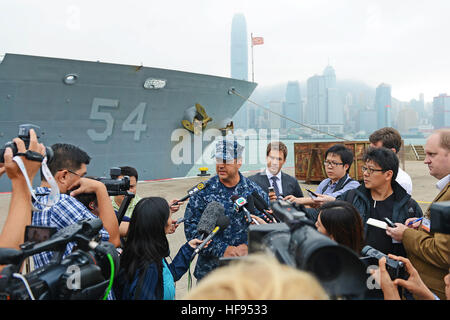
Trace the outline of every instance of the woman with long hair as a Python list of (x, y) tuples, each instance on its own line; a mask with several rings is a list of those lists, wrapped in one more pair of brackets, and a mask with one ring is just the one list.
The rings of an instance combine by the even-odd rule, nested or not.
[(165, 199), (158, 197), (147, 197), (142, 199), (137, 203), (132, 215), (120, 262), (120, 271), (114, 289), (116, 297), (121, 300), (173, 300), (175, 296), (175, 281), (179, 280), (188, 270), (192, 255), (195, 249), (202, 241), (195, 238), (181, 247), (171, 264), (165, 260), (169, 255), (169, 244), (166, 236), (170, 231), (174, 222), (171, 217), (169, 205)]
[(316, 224), (317, 230), (338, 243), (346, 246), (353, 250), (354, 250), (359, 256), (364, 245), (364, 230), (362, 220), (360, 214), (354, 206), (348, 202), (336, 200), (338, 201), (327, 202), (319, 208), (319, 215)]

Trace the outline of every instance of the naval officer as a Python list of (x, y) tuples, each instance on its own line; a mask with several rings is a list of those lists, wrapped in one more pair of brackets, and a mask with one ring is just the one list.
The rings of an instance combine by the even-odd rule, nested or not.
[(245, 199), (255, 191), (261, 195), (269, 205), (268, 195), (256, 183), (245, 177), (239, 172), (242, 162), (242, 155), (244, 148), (237, 141), (224, 139), (217, 142), (214, 156), (216, 160), (216, 171), (217, 175), (208, 180), (204, 189), (190, 197), (184, 216), (185, 220), (184, 230), (187, 241), (200, 237), (197, 226), (202, 215), (209, 202), (216, 201), (223, 205), (225, 210), (224, 214), (230, 218), (230, 225), (225, 229), (214, 237), (211, 243), (199, 253), (196, 267), (193, 275), (199, 280), (218, 266), (220, 257), (231, 257), (244, 256), (248, 254), (247, 234), (249, 223), (242, 212), (235, 212), (232, 197), (235, 196), (244, 197)]

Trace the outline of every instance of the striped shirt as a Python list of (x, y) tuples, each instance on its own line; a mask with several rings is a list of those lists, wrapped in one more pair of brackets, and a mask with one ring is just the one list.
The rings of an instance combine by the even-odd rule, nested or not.
[[(37, 203), (33, 203), (40, 211), (32, 212), (32, 225), (55, 227), (59, 230), (85, 219), (95, 219), (99, 218), (89, 211), (83, 204), (73, 197), (65, 194), (60, 194), (60, 200), (51, 207), (46, 207)], [(50, 262), (55, 252), (46, 251), (34, 255), (33, 258), (34, 264), (36, 269), (50, 263)], [(46, 203), (51, 189), (44, 187), (38, 187), (35, 191), (38, 201), (42, 203)], [(75, 241), (67, 244), (63, 257), (63, 258), (70, 254), (75, 246)], [(101, 239), (103, 241), (109, 241), (109, 234), (103, 227), (100, 231)]]

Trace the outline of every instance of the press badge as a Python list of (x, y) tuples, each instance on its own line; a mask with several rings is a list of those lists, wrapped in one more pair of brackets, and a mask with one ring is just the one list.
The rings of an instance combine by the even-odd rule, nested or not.
[(423, 218), (421, 226), (421, 228), (429, 233), (430, 231), (430, 220), (426, 218)]

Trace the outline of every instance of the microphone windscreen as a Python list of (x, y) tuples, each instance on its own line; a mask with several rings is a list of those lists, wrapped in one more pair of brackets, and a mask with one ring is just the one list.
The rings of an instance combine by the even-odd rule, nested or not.
[(236, 200), (240, 198), (240, 196), (236, 195), (232, 195), (230, 198), (234, 203)]
[(254, 198), (252, 195), (248, 195), (247, 198), (247, 204), (245, 206), (247, 209), (251, 214), (255, 214), (256, 212), (256, 210)]
[(203, 234), (207, 234), (211, 233), (216, 225), (217, 220), (219, 216), (224, 214), (225, 210), (222, 204), (216, 201), (211, 201), (206, 207), (201, 217), (197, 226), (197, 231)]
[(252, 194), (253, 198), (254, 196), (254, 201), (256, 208), (258, 208), (259, 211), (267, 210), (269, 209), (268, 205), (261, 195), (256, 191), (255, 190)]
[(230, 221), (229, 217), (223, 214), (218, 217), (216, 225), (219, 226), (220, 230), (226, 229), (230, 223)]

